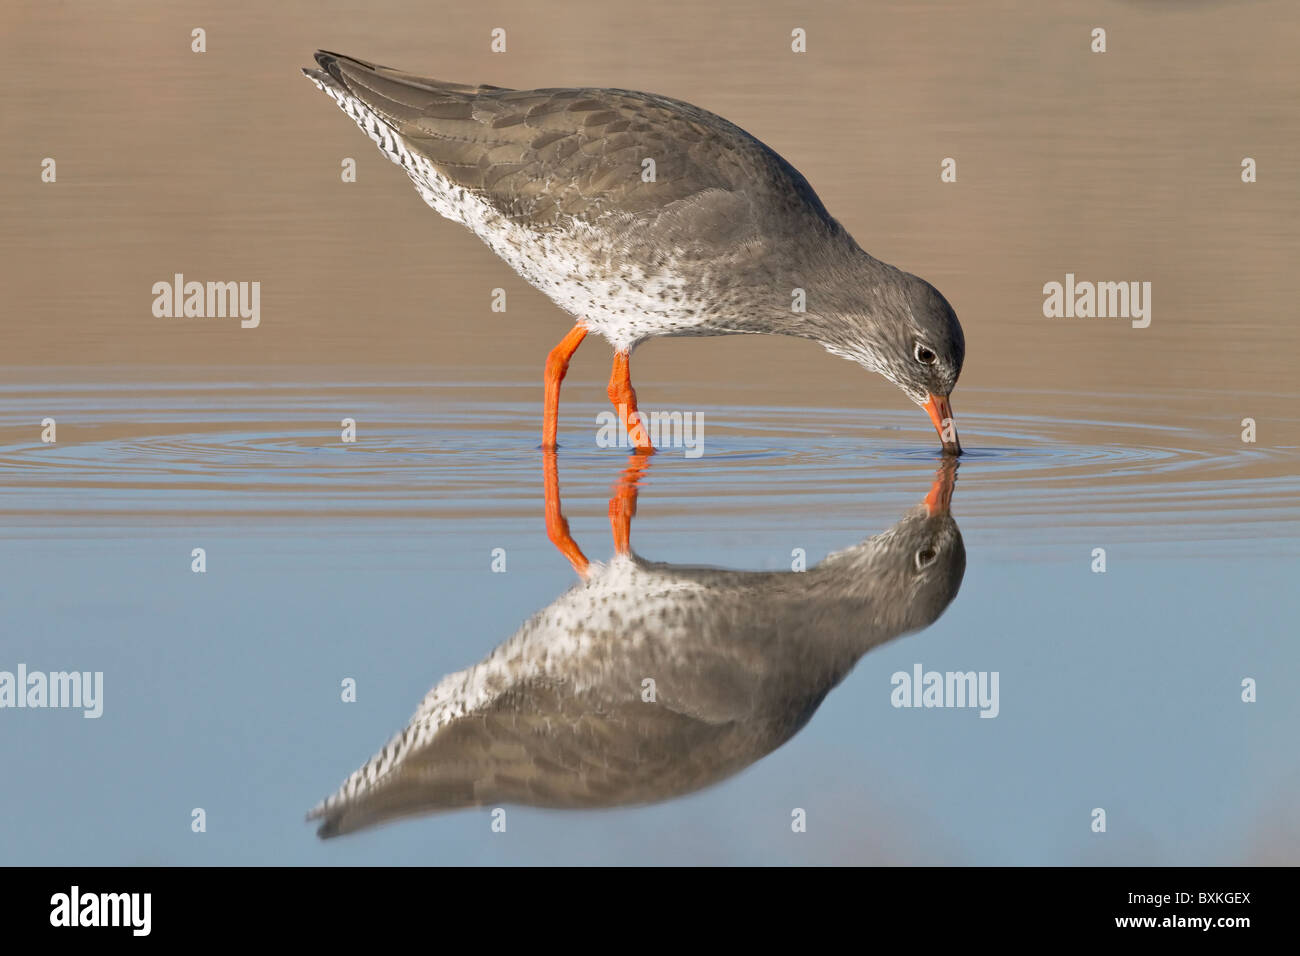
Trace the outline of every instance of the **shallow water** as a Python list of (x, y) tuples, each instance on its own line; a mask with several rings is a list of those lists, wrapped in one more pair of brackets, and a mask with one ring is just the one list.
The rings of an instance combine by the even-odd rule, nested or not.
[[(120, 383), (0, 386), (5, 401), (0, 450), (0, 509), (17, 523), (39, 514), (78, 516), (97, 522), (111, 515), (181, 514), (243, 516), (525, 517), (535, 513), (539, 481), (538, 383), (531, 381), (379, 381), (365, 381), (284, 381), (270, 387), (248, 382), (167, 380), (153, 371), (150, 385)], [(1216, 538), (1219, 532), (1255, 522), (1252, 536), (1291, 537), (1300, 482), (1295, 469), (1296, 447), (1243, 443), (1232, 423), (1215, 414), (1180, 426), (1128, 421), (1133, 396), (1023, 392), (1025, 405), (1053, 408), (1058, 416), (979, 414), (980, 393), (968, 390), (962, 395), (976, 410), (961, 416), (963, 474), (979, 487), (963, 489), (963, 509), (1008, 527), (1049, 514), (1059, 526), (1105, 527), (1125, 541), (1134, 522), (1137, 540)], [(925, 417), (903, 408), (770, 407), (748, 401), (743, 405), (693, 405), (690, 432), (667, 431), (647, 484), (664, 492), (669, 513), (718, 508), (739, 513), (771, 502), (786, 514), (819, 515), (827, 501), (903, 501), (939, 456)], [(600, 486), (618, 447), (601, 447), (599, 433), (605, 405), (566, 401), (561, 414), (561, 445), (577, 486), (587, 493)], [(48, 415), (60, 423), (60, 442), (44, 445), (30, 423)], [(342, 418), (357, 421), (358, 441), (342, 441)], [(1217, 409), (1231, 399), (1201, 394), (1200, 406)], [(1166, 408), (1188, 399), (1171, 392)]]
[[(1268, 836), (1290, 812), (1277, 798), (1294, 784), (1295, 650), (1290, 626), (1300, 602), (1289, 581), (1296, 555), (1297, 491), (1291, 451), (1228, 443), (1193, 427), (1155, 429), (1108, 415), (1093, 397), (1062, 418), (980, 415), (971, 395), (951, 508), (967, 551), (960, 591), (931, 627), (871, 649), (792, 740), (716, 786), (647, 807), (595, 812), (507, 807), (509, 839), (491, 831), (491, 807), (450, 812), (321, 844), (300, 817), (398, 730), (439, 677), (474, 664), (577, 580), (544, 531), (543, 456), (536, 448), (537, 385), (522, 380), (452, 384), (398, 379), (288, 383), (270, 389), (233, 380), (191, 384), (180, 370), (145, 387), (114, 383), (8, 388), (0, 425), (0, 565), (5, 569), (8, 666), (104, 671), (104, 716), (91, 722), (74, 711), (7, 711), (0, 760), (24, 786), (7, 788), (6, 809), (31, 823), (0, 836), (3, 858), (17, 862), (1036, 862), (1239, 862), (1280, 852)], [(642, 471), (631, 545), (647, 561), (788, 572), (798, 548), (809, 565), (888, 529), (927, 496), (942, 460), (916, 409), (850, 410), (705, 405), (703, 454), (694, 460), (666, 447)], [(563, 507), (578, 545), (598, 563), (613, 554), (608, 506), (630, 457), (595, 444), (597, 405), (564, 402), (557, 469)], [(1000, 712), (891, 707), (891, 675), (918, 665), (935, 670), (999, 672)], [(1098, 805), (1123, 836), (1103, 843), (1087, 826)], [(41, 445), (33, 424), (48, 414), (59, 422), (58, 444)], [(1261, 702), (1241, 704), (1239, 680), (1259, 679)], [(357, 443), (342, 444), (336, 421), (357, 419)], [(207, 811), (208, 833), (190, 833), (189, 811)], [(808, 811), (808, 833), (790, 833), (792, 809)], [(207, 573), (190, 572), (192, 548), (206, 549)], [(357, 702), (341, 703), (340, 681), (357, 680)], [(1107, 573), (1092, 573), (1093, 547), (1107, 549)], [(491, 570), (496, 548), (504, 549), (505, 573)]]

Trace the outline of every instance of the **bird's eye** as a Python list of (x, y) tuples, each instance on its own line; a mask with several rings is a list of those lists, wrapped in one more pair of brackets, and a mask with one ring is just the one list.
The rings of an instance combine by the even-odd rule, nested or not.
[(931, 564), (933, 563), (937, 556), (937, 551), (929, 546), (915, 553), (914, 560), (915, 564), (918, 571), (922, 571)]
[(935, 363), (937, 359), (936, 353), (932, 350), (917, 343), (914, 354), (916, 359), (919, 363), (926, 365), (931, 365)]

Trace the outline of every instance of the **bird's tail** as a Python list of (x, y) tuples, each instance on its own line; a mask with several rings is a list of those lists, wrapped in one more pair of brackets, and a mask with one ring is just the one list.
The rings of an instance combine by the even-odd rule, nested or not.
[(418, 184), (427, 175), (407, 144), (408, 135), (426, 135), (431, 131), (421, 127), (421, 121), (440, 116), (467, 118), (473, 114), (473, 100), (477, 94), (502, 88), (483, 85), (475, 86), (446, 82), (418, 76), (328, 51), (318, 51), (315, 56), (319, 69), (304, 68), (303, 73), (336, 102), (391, 161), (404, 168)]
[(332, 89), (356, 99), (366, 108), (396, 127), (414, 121), (432, 101), (471, 98), (479, 93), (503, 89), (495, 86), (459, 84), (420, 76), (329, 51), (317, 51), (314, 57), (320, 69), (304, 68), (302, 72), (328, 93)]

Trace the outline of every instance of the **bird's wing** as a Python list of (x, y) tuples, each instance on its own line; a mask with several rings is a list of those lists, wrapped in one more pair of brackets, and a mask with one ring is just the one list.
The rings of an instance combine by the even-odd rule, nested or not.
[[(543, 89), (526, 91), (448, 83), (404, 73), (337, 54), (321, 52), (315, 56), (322, 69), (304, 71), (316, 81), (354, 98), (452, 183), (479, 196), (518, 223), (542, 232), (573, 220), (593, 222), (608, 213), (659, 224), (670, 235), (683, 230), (674, 213), (698, 232), (701, 216), (740, 240), (757, 229), (753, 209), (764, 208), (766, 225), (781, 224), (783, 207), (796, 220), (812, 215), (830, 220), (807, 181), (777, 154), (732, 123), (689, 104), (654, 94), (614, 89)], [(654, 160), (653, 180), (645, 160)], [(682, 217), (684, 204), (696, 212)]]
[(715, 725), (638, 699), (595, 702), (562, 683), (532, 682), (514, 687), (485, 706), (446, 722), (419, 743), (410, 743), (415, 725), (406, 729), (308, 816), (320, 820), (319, 836), (332, 837), (405, 816), (487, 805), (505, 804), (560, 808), (596, 808), (654, 801), (702, 787), (757, 758), (758, 730), (741, 724)]

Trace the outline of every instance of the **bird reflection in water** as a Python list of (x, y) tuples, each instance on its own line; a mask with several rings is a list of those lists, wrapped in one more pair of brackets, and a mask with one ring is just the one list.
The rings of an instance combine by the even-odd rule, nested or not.
[(964, 543), (949, 508), (958, 466), (951, 458), (942, 463), (926, 498), (887, 531), (828, 556), (804, 572), (741, 571), (645, 561), (630, 549), (630, 527), (648, 457), (634, 454), (609, 503), (615, 553), (607, 563), (590, 562), (573, 539), (561, 509), (555, 452), (545, 457), (545, 514), (548, 534), (581, 579), (474, 667), (445, 677), (428, 693), (411, 722), (337, 791), (309, 813), (322, 837), (337, 836), (405, 816), (486, 805), (514, 804), (550, 808), (601, 808), (661, 801), (698, 790), (735, 774), (784, 744), (808, 722), (828, 692), (843, 680), (863, 654), (888, 640), (929, 626), (942, 614), (959, 590), (965, 567)]

